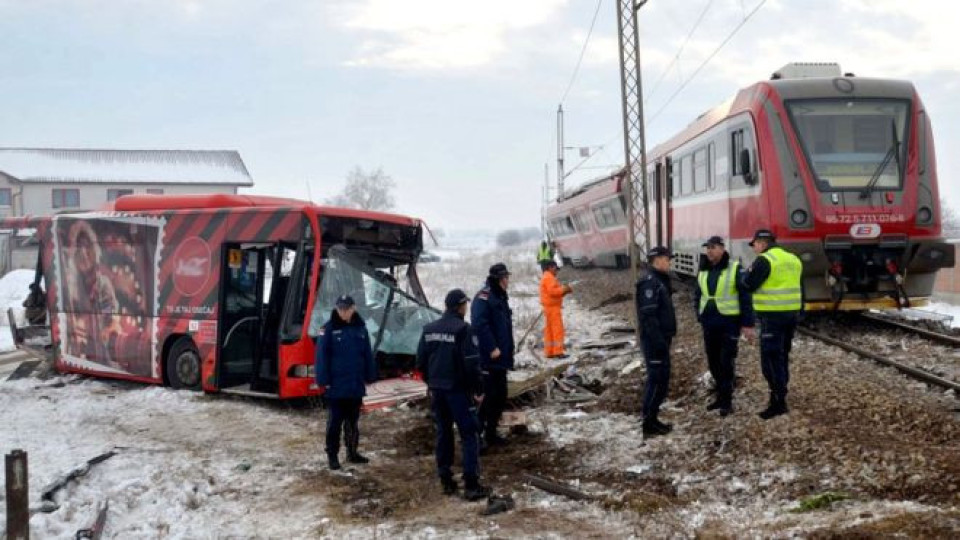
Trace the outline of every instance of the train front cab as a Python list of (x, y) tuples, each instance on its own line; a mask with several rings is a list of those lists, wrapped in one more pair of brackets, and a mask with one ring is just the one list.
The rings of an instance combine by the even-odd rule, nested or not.
[(774, 81), (763, 108), (774, 156), (779, 166), (780, 184), (767, 192), (774, 228), (786, 248), (798, 254), (804, 262), (804, 284), (808, 310), (838, 309), (849, 310), (896, 308), (922, 304), (931, 296), (937, 270), (954, 266), (954, 247), (942, 239), (934, 149), (929, 120), (918, 96), (909, 82), (839, 77), (814, 80)]

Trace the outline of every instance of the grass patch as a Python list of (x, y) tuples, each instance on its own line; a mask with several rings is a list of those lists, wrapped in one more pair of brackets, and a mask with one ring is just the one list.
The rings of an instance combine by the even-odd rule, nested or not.
[(846, 500), (852, 498), (849, 494), (842, 492), (825, 492), (820, 494), (814, 495), (800, 500), (798, 506), (789, 510), (792, 513), (804, 513), (822, 509), (828, 507), (833, 503), (839, 501)]

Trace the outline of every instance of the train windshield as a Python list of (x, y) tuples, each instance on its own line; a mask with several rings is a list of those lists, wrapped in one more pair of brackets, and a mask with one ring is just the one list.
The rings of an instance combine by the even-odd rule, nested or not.
[(909, 105), (906, 100), (862, 99), (818, 100), (787, 101), (789, 112), (811, 167), (815, 174), (818, 188), (822, 191), (886, 189), (899, 189), (901, 185), (901, 173), (906, 154), (905, 129)]

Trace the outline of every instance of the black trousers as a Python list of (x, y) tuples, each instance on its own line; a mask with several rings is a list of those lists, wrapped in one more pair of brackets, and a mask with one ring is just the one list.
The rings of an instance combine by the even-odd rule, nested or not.
[(735, 322), (721, 320), (704, 324), (703, 329), (704, 344), (707, 357), (709, 370), (716, 383), (718, 401), (729, 406), (732, 400), (735, 378), (735, 364), (738, 351), (738, 342), (740, 334), (739, 325)]
[(761, 336), (761, 366), (763, 374), (768, 383), (772, 400), (784, 400), (788, 390), (789, 376), (789, 357), (797, 324), (796, 315), (791, 313), (766, 317), (760, 316)]
[(453, 475), (451, 468), (454, 461), (454, 442), (453, 427), (455, 423), (461, 439), (463, 473), (465, 478), (478, 476), (479, 468), (479, 432), (472, 397), (463, 392), (432, 389), (432, 408), (437, 428), (436, 460), (438, 473), (441, 478), (449, 478)]
[(646, 339), (641, 338), (641, 346), (647, 372), (643, 400), (643, 405), (642, 415), (645, 420), (657, 420), (660, 408), (668, 394), (671, 371), (671, 361), (669, 350), (672, 340), (672, 336), (666, 338), (667, 350), (665, 354), (656, 354), (654, 349)]
[(328, 411), (325, 445), (326, 453), (331, 454), (339, 454), (341, 430), (344, 436), (344, 443), (350, 453), (356, 453), (359, 441), (359, 431), (358, 424), (362, 402), (362, 398), (335, 398), (327, 399)]
[(483, 377), (484, 398), (479, 411), (480, 422), (484, 435), (489, 438), (496, 435), (498, 426), (507, 401), (507, 371), (490, 369), (484, 372)]

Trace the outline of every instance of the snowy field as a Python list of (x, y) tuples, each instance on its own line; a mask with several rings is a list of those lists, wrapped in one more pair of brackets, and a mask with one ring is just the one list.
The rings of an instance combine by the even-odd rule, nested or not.
[[(754, 344), (742, 344), (735, 414), (725, 419), (703, 412), (710, 390), (697, 327), (682, 292), (676, 297), (681, 330), (674, 348), (674, 373), (663, 417), (677, 427), (670, 436), (643, 441), (637, 414), (644, 371), (635, 347), (588, 349), (587, 344), (613, 342), (611, 327), (625, 325), (629, 302), (595, 309), (604, 300), (627, 289), (626, 273), (561, 270), (561, 279), (574, 284), (575, 293), (565, 304), (565, 322), (576, 371), (587, 381), (597, 380), (602, 392), (594, 402), (567, 403), (537, 395), (523, 403), (527, 430), (510, 434), (511, 443), (482, 458), (483, 477), (500, 494), (514, 497), (516, 509), (492, 516), (480, 515), (485, 505), (442, 496), (434, 474), (432, 425), (425, 409), (415, 404), (364, 415), (360, 449), (372, 462), (336, 473), (327, 470), (322, 447), (323, 413), (309, 408), (71, 376), (0, 382), (0, 449), (28, 451), (32, 503), (38, 507), (41, 487), (91, 458), (113, 449), (117, 454), (59, 492), (54, 513), (35, 512), (30, 522), (35, 538), (69, 538), (92, 523), (99, 502), (110, 501), (106, 538), (503, 538), (815, 537), (852, 536), (960, 537), (960, 420), (956, 396), (942, 394), (822, 344), (798, 338), (792, 367), (791, 414), (765, 423), (755, 417), (767, 397)], [(448, 288), (461, 287), (471, 296), (481, 287), (489, 265), (504, 261), (513, 273), (510, 294), (518, 338), (533, 324), (530, 342), (540, 342), (538, 279), (533, 246), (493, 251), (479, 240), (473, 246), (449, 247), (441, 262), (421, 265), (420, 275), (432, 303), (439, 306)], [(578, 501), (540, 491), (524, 482), (524, 473), (538, 474), (583, 491), (589, 499)], [(552, 367), (524, 346), (511, 381), (522, 381)], [(845, 500), (798, 512), (801, 503), (826, 492), (842, 492)]]

